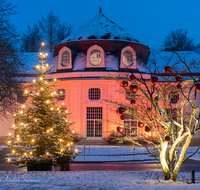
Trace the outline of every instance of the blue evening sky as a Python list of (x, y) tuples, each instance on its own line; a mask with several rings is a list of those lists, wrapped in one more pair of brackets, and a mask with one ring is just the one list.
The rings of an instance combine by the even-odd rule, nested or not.
[(174, 30), (180, 28), (187, 29), (190, 37), (195, 38), (195, 43), (196, 45), (200, 43), (200, 0), (144, 0), (102, 0), (98, 1), (90, 0), (7, 0), (17, 5), (17, 11), (20, 13), (12, 17), (11, 21), (17, 26), (19, 31), (26, 31), (27, 26), (37, 22), (41, 17), (41, 15), (46, 16), (51, 9), (55, 14), (59, 16), (62, 22), (72, 23), (74, 26), (74, 30), (83, 25), (94, 17), (99, 11), (99, 7), (102, 7), (103, 14), (130, 33), (133, 37), (143, 42), (143, 44), (147, 45), (151, 48), (158, 48), (161, 44), (164, 38), (169, 32), (170, 30)]

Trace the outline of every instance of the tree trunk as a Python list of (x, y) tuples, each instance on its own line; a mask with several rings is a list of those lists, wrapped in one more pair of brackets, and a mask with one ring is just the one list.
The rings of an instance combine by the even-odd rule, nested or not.
[(181, 153), (177, 162), (171, 176), (171, 180), (176, 181), (177, 176), (181, 167), (183, 161), (187, 150), (190, 144), (191, 140), (193, 136), (193, 135), (190, 134), (186, 140), (186, 141), (182, 149)]
[(165, 176), (165, 180), (169, 180), (170, 178), (170, 172), (169, 167), (167, 163), (166, 155), (167, 147), (168, 143), (166, 142), (162, 144), (161, 143), (162, 148), (160, 154), (160, 162)]

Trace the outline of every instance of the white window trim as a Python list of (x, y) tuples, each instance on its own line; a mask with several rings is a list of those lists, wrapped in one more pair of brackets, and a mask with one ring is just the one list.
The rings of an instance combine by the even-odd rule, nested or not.
[[(105, 67), (103, 68), (107, 67), (105, 65), (105, 58), (104, 51), (100, 46), (94, 45), (90, 47), (87, 51), (87, 57), (86, 64), (86, 68), (101, 68)], [(93, 50), (99, 50), (101, 53), (101, 62), (100, 64), (96, 66), (91, 63), (90, 60), (90, 55)]]
[[(71, 50), (67, 47), (63, 47), (59, 52), (58, 57), (58, 64), (57, 69), (71, 69), (72, 67), (72, 54)], [(61, 65), (62, 61), (62, 54), (66, 51), (68, 51), (70, 55), (70, 57), (69, 64), (65, 67), (64, 67)]]
[[(124, 48), (123, 48), (121, 52), (120, 67), (121, 68), (138, 69), (137, 68), (136, 53), (134, 49), (132, 47), (128, 46)], [(133, 64), (129, 66), (126, 66), (123, 61), (123, 55), (125, 51), (130, 51), (132, 53), (133, 57)]]

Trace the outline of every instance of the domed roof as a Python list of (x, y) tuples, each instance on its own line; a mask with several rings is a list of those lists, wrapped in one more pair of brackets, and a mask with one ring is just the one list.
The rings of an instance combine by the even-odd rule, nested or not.
[(74, 32), (71, 33), (68, 37), (64, 39), (61, 43), (64, 43), (72, 41), (99, 40), (122, 40), (131, 41), (135, 43), (139, 43), (140, 42), (136, 39), (135, 39), (128, 33), (122, 28), (109, 19), (103, 14), (102, 15), (101, 7), (99, 13), (92, 19), (84, 25), (80, 27)]

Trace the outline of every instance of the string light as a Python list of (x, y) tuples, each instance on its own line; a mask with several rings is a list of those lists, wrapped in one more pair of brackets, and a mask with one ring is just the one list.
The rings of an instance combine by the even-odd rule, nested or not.
[(61, 104), (64, 105), (64, 102)]
[(54, 91), (54, 94), (56, 94), (56, 91)]
[(40, 80), (43, 80), (42, 76), (41, 78), (40, 76)]
[(34, 119), (35, 122), (37, 122), (37, 119)]
[(49, 103), (49, 101), (48, 99), (46, 103)]
[(54, 79), (55, 83), (57, 80), (58, 79)]
[(28, 153), (24, 153), (25, 157), (27, 154)]
[[(46, 64), (46, 68), (47, 67), (50, 65)], [(47, 53), (47, 55), (48, 55), (48, 54)]]
[(23, 114), (23, 111), (20, 111), (21, 114)]
[(12, 142), (8, 141), (8, 145), (9, 144)]
[(78, 152), (78, 149), (75, 149), (75, 152)]
[(62, 140), (63, 139), (60, 139), (60, 143)]
[(73, 133), (76, 131), (72, 130), (72, 134)]
[(34, 84), (36, 81), (34, 78), (33, 80)]
[(43, 42), (40, 44), (43, 46), (46, 44)]
[(39, 95), (39, 93), (36, 94)]
[(50, 155), (48, 154), (50, 153), (46, 152), (47, 155)]
[(51, 107), (51, 110), (53, 110), (53, 107)]
[(51, 127), (50, 131), (54, 130), (52, 129)]
[(36, 140), (32, 139), (32, 143), (33, 142)]
[(24, 125), (24, 123), (21, 123), (21, 125)]
[(49, 130), (47, 130), (47, 133), (49, 133)]
[(71, 145), (73, 145), (73, 142), (71, 142)]
[(17, 138), (17, 142), (18, 141), (21, 139)]
[(11, 151), (14, 153), (15, 153), (15, 150)]
[(35, 67), (39, 69), (40, 65), (38, 65)]
[(61, 153), (63, 150), (64, 149), (61, 149)]
[(41, 88), (41, 91), (43, 91), (43, 88)]
[(9, 158), (8, 161), (9, 162), (12, 160)]
[(16, 114), (13, 115), (16, 116)]
[(15, 126), (15, 124), (13, 124), (13, 129)]
[(9, 136), (11, 136), (11, 132), (10, 131)]
[(23, 108), (25, 108), (25, 105), (22, 105)]
[(28, 92), (26, 89), (25, 91), (26, 95)]
[(17, 139), (18, 138), (21, 136), (17, 135)]

